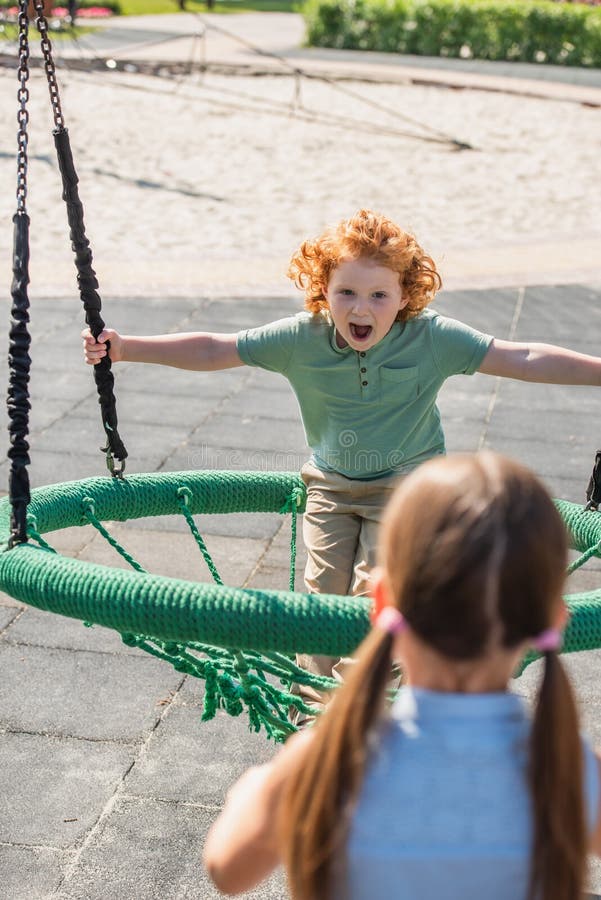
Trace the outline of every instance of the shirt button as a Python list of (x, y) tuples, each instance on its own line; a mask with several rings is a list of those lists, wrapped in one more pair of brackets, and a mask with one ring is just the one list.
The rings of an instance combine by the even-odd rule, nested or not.
[(368, 384), (368, 381), (364, 380), (363, 382), (362, 380), (362, 385), (365, 386), (369, 385)]
[(360, 370), (361, 373), (366, 373), (367, 369), (364, 367), (363, 366)]
[(360, 354), (361, 357), (365, 357), (366, 356), (366, 352), (365, 351), (361, 351)]

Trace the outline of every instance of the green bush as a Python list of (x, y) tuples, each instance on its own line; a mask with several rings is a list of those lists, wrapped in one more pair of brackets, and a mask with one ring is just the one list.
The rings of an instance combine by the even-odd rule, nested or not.
[(536, 0), (308, 0), (304, 10), (309, 44), (315, 46), (441, 56), (536, 62), (601, 67), (601, 7)]
[(403, 48), (398, 42), (402, 41), (407, 8), (406, 0), (351, 0), (341, 3), (336, 0), (322, 0), (322, 2), (310, 2), (305, 15), (309, 23), (310, 43), (315, 46), (325, 46), (340, 49), (358, 49), (397, 52)]

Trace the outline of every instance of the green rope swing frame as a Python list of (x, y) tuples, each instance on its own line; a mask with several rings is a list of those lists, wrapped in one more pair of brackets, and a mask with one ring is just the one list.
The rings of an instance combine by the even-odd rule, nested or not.
[[(194, 583), (167, 577), (107, 567), (61, 556), (30, 541), (0, 555), (0, 588), (24, 603), (125, 632), (179, 642), (197, 641), (218, 646), (260, 652), (350, 654), (369, 629), (368, 602), (345, 597), (235, 588), (219, 584)], [(297, 474), (207, 471), (132, 475), (122, 481), (101, 477), (58, 484), (33, 490), (28, 516), (34, 532), (44, 534), (69, 527), (90, 524), (86, 513), (93, 499), (94, 516), (101, 521), (118, 521), (180, 513), (179, 498), (183, 487), (189, 491), (189, 513), (288, 512), (292, 499), (299, 513), (304, 509), (304, 485)], [(10, 507), (5, 499), (0, 502), (0, 539), (8, 541)]]
[[(192, 582), (135, 571), (129, 572), (58, 555), (42, 541), (37, 545), (29, 541), (0, 554), (0, 588), (22, 603), (117, 630), (130, 642), (148, 638), (184, 644), (195, 642), (237, 651), (286, 654), (305, 653), (342, 656), (351, 654), (370, 629), (368, 599), (309, 594), (280, 590), (260, 590)], [(134, 475), (122, 480), (99, 477), (48, 486), (32, 491), (28, 518), (31, 537), (90, 523), (90, 510), (101, 523), (181, 513), (181, 490), (185, 490), (190, 515), (246, 512), (303, 513), (305, 488), (297, 473), (199, 471)], [(601, 590), (566, 596), (571, 615), (564, 642), (564, 653), (601, 647)], [(572, 569), (594, 556), (601, 557), (601, 516), (574, 503), (558, 500), (557, 507), (568, 529), (572, 547), (582, 554)], [(0, 540), (7, 548), (10, 534), (10, 507), (7, 498), (0, 501)]]

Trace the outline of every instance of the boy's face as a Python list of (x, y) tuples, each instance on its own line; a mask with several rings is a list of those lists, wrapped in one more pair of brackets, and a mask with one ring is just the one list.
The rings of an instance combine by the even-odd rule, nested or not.
[(343, 260), (332, 272), (327, 286), (323, 289), (336, 330), (337, 345), (342, 348), (348, 346), (357, 351), (364, 351), (374, 346), (387, 335), (399, 311), (407, 304), (408, 300), (403, 298), (398, 273), (368, 258)]

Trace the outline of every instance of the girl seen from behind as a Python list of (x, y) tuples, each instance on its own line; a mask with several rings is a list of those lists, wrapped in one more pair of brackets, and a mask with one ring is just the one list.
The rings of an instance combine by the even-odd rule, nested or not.
[[(579, 900), (584, 886), (587, 851), (601, 852), (599, 761), (580, 736), (573, 695), (557, 651), (566, 615), (562, 594), (567, 552), (565, 529), (548, 494), (532, 473), (504, 457), (489, 452), (431, 460), (416, 470), (397, 489), (383, 519), (379, 550), (381, 567), (374, 577), (374, 628), (357, 653), (358, 661), (316, 727), (292, 738), (271, 763), (248, 771), (230, 792), (226, 806), (210, 832), (204, 858), (217, 887), (229, 894), (249, 889), (283, 861), (293, 900), (476, 900)], [(522, 656), (532, 646), (544, 652), (544, 672), (532, 716), (518, 696), (509, 692), (509, 681)], [(391, 668), (396, 659), (401, 661), (405, 683), (391, 707), (386, 700)]]

